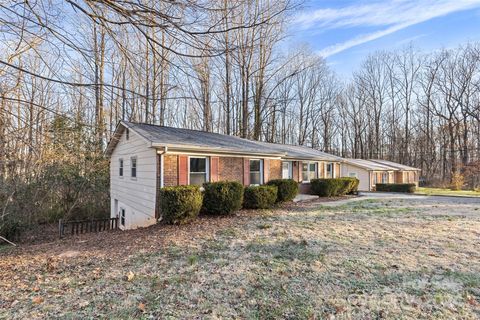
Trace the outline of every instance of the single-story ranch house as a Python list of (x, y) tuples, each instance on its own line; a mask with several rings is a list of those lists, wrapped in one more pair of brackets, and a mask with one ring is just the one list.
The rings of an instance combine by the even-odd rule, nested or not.
[(128, 229), (153, 225), (160, 216), (160, 208), (158, 208), (158, 190), (165, 186), (186, 185), (190, 184), (201, 185), (205, 182), (211, 182), (225, 180), (236, 180), (246, 185), (261, 185), (272, 179), (291, 178), (302, 184), (300, 190), (308, 193), (308, 185), (311, 179), (340, 177), (342, 158), (307, 147), (277, 144), (253, 141), (233, 136), (201, 131), (120, 121), (105, 153), (110, 157), (111, 207), (111, 217), (120, 217), (119, 228)]
[(111, 216), (120, 218), (119, 224), (121, 229), (128, 229), (153, 225), (161, 216), (158, 198), (160, 188), (168, 186), (187, 185), (201, 185), (206, 182), (211, 182), (228, 180), (241, 182), (244, 186), (264, 184), (272, 179), (293, 179), (300, 183), (300, 193), (309, 193), (311, 179), (322, 178), (356, 177), (360, 180), (359, 191), (372, 191), (376, 183), (418, 183), (419, 169), (414, 168), (383, 160), (345, 159), (307, 147), (254, 141), (233, 136), (194, 130), (120, 121), (111, 140), (107, 146), (106, 153), (110, 158)]

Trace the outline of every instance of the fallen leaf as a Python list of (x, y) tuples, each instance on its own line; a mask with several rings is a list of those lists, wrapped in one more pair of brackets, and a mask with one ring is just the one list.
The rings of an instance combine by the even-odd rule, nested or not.
[(127, 275), (127, 281), (132, 282), (135, 276), (135, 275), (131, 270)]
[(144, 303), (139, 303), (138, 305), (138, 309), (142, 311), (143, 312), (144, 312), (146, 307)]
[(44, 299), (42, 297), (38, 296), (37, 296), (33, 298), (32, 297), (32, 302), (35, 304), (40, 304), (44, 302)]

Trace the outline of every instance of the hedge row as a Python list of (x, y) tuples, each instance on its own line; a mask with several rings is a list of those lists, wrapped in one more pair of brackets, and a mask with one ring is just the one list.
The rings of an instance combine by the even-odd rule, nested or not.
[(312, 193), (321, 197), (329, 197), (338, 196), (355, 193), (358, 190), (359, 180), (355, 178), (345, 177), (340, 178), (328, 179), (311, 179), (311, 191)]
[(268, 185), (244, 187), (239, 182), (231, 181), (224, 181), (204, 184), (204, 190), (203, 194), (198, 186), (178, 186), (161, 188), (159, 205), (160, 204), (164, 222), (168, 224), (182, 224), (187, 223), (196, 218), (201, 211), (207, 214), (228, 215), (238, 210), (243, 207), (250, 209), (262, 209), (271, 208), (276, 203), (288, 201), (292, 200), (298, 193), (298, 185), (294, 180), (288, 179), (271, 180)]
[(377, 183), (375, 187), (376, 191), (391, 192), (413, 193), (416, 191), (416, 184), (400, 183), (385, 184)]

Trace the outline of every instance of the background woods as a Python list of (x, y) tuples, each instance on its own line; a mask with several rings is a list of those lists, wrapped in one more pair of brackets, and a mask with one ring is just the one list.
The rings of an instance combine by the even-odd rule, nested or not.
[(371, 54), (349, 80), (339, 79), (322, 58), (307, 47), (288, 48), (284, 40), (288, 35), (287, 25), (298, 4), (287, 0), (189, 1), (124, 1), (120, 2), (79, 0), (13, 2), (0, 0), (0, 34), (2, 46), (0, 53), (0, 225), (16, 225), (52, 221), (64, 215), (90, 217), (108, 212), (108, 163), (101, 154), (118, 121), (122, 119), (179, 127), (200, 129), (266, 141), (306, 145), (346, 157), (365, 158), (383, 158), (422, 168), (422, 173), (426, 183), (478, 186), (480, 178), (480, 45), (475, 43), (431, 53), (421, 53), (410, 47), (394, 52), (379, 52)]

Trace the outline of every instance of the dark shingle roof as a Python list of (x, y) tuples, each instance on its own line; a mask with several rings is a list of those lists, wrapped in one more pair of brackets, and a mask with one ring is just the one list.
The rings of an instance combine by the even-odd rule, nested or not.
[[(165, 146), (171, 148), (190, 148), (202, 151), (213, 151), (226, 153), (249, 154), (277, 156), (292, 158), (311, 160), (322, 160), (341, 161), (341, 158), (310, 148), (301, 146), (287, 145), (254, 141), (234, 136), (195, 130), (169, 127), (123, 121), (117, 126), (116, 135), (121, 135), (125, 127), (129, 128), (138, 134), (154, 146)], [(114, 136), (107, 147), (106, 153), (111, 154), (119, 138)]]

